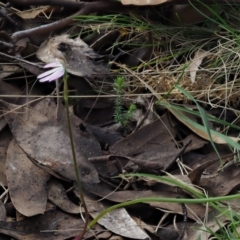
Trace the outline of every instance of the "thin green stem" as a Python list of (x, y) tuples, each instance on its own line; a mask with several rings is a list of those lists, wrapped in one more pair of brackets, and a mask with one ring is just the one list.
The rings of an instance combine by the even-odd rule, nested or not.
[(68, 87), (67, 80), (68, 78), (66, 70), (63, 78), (64, 80), (64, 98), (66, 111), (67, 115), (67, 119), (68, 125), (69, 135), (72, 153), (74, 165), (75, 172), (77, 183), (80, 199), (84, 209), (85, 213), (85, 223), (84, 228), (80, 235), (77, 237), (80, 239), (82, 239), (87, 229), (89, 220), (89, 214), (84, 197), (82, 189), (81, 181), (80, 179), (78, 167), (74, 145), (73, 137), (72, 133), (72, 129), (71, 125), (69, 108), (68, 95)]
[(155, 197), (143, 198), (138, 199), (129, 201), (112, 206), (105, 210), (100, 214), (92, 221), (90, 222), (88, 226), (89, 228), (94, 226), (100, 218), (101, 218), (106, 214), (118, 208), (129, 206), (135, 204), (141, 203), (158, 202), (180, 203), (185, 204), (196, 204), (207, 203), (211, 203), (219, 201), (226, 201), (235, 199), (240, 198), (240, 194), (236, 194), (236, 195), (225, 196), (219, 197), (204, 198), (198, 199), (192, 199), (164, 198)]

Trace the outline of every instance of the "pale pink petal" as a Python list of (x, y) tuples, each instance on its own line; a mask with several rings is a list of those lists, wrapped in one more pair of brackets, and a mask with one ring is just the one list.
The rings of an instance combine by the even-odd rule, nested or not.
[(54, 62), (50, 63), (44, 66), (43, 68), (49, 68), (56, 67), (60, 67), (63, 65), (61, 63), (57, 62)]
[(39, 82), (45, 82), (49, 81), (49, 76), (48, 76), (46, 77), (45, 77), (39, 80)]
[(50, 75), (56, 71), (58, 70), (55, 68), (53, 69), (52, 69), (41, 74), (37, 76), (38, 80), (40, 78), (42, 78), (46, 76)]
[(62, 67), (60, 68), (55, 72), (51, 75), (49, 77), (49, 82), (57, 79), (63, 76), (65, 71), (66, 70)]
[(62, 68), (54, 69), (56, 71), (52, 73), (52, 74), (40, 79), (39, 82), (42, 82), (49, 81), (49, 82), (57, 79), (64, 75), (64, 70), (65, 72), (64, 68), (60, 67)]

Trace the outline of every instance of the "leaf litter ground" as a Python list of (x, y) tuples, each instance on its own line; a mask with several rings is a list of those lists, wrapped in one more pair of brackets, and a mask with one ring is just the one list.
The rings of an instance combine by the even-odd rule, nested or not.
[[(85, 213), (80, 203), (72, 159), (64, 100), (56, 101), (55, 83), (38, 83), (35, 77), (42, 72), (42, 66), (58, 58), (65, 60), (68, 77), (74, 145), (88, 210), (93, 219), (110, 206), (140, 199), (149, 199), (136, 204), (116, 209), (99, 219), (96, 225), (85, 233), (84, 239), (202, 239), (208, 239), (214, 236), (226, 239), (239, 239), (239, 199), (210, 203), (173, 203), (166, 199), (191, 199), (211, 197), (220, 197), (238, 193), (240, 178), (237, 138), (239, 134), (238, 113), (239, 103), (238, 36), (237, 22), (238, 6), (232, 11), (233, 5), (212, 7), (208, 18), (202, 17), (197, 24), (190, 14), (197, 10), (190, 5), (184, 10), (191, 25), (181, 25), (173, 18), (175, 10), (181, 17), (183, 12), (175, 6), (163, 5), (139, 8), (114, 2), (69, 2), (61, 8), (41, 5), (29, 7), (29, 3), (10, 1), (11, 7), (6, 7), (6, 1), (1, 1), (1, 11), (0, 54), (1, 58), (0, 87), (1, 100), (0, 169), (1, 194), (0, 209), (0, 239), (77, 239), (84, 226)], [(131, 103), (137, 106), (130, 116), (125, 126), (115, 121), (116, 116), (124, 118)], [(115, 80), (119, 76), (125, 83), (117, 94)], [(121, 103), (117, 113), (116, 98)], [(60, 98), (62, 95), (62, 83), (60, 82)]]

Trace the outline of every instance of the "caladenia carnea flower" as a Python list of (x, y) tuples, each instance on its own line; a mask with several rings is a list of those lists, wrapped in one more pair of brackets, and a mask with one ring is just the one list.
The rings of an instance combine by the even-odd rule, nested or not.
[(52, 69), (45, 72), (37, 76), (37, 77), (39, 80), (39, 82), (46, 82), (46, 81), (50, 82), (56, 80), (57, 80), (64, 75), (65, 71), (66, 71), (64, 61), (61, 59), (56, 58), (54, 62), (50, 63), (49, 63), (42, 68), (52, 68)]
[(57, 100), (56, 117), (57, 119), (58, 111), (58, 107), (60, 103), (59, 84), (59, 78), (63, 77), (64, 81), (64, 86), (67, 88), (66, 84), (67, 86), (67, 74), (64, 60), (59, 58), (57, 58), (52, 62), (47, 64), (42, 68), (53, 68), (37, 76), (37, 79), (39, 79), (39, 82), (48, 82), (55, 81), (56, 86)]

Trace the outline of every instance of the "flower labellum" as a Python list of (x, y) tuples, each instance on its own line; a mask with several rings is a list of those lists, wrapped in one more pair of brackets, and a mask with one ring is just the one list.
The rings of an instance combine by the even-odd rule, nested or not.
[(39, 79), (39, 82), (46, 82), (46, 81), (50, 82), (58, 79), (64, 75), (65, 71), (65, 69), (63, 61), (60, 59), (56, 59), (56, 61), (48, 64), (43, 67), (44, 68), (52, 68), (52, 69), (41, 74), (36, 77)]

